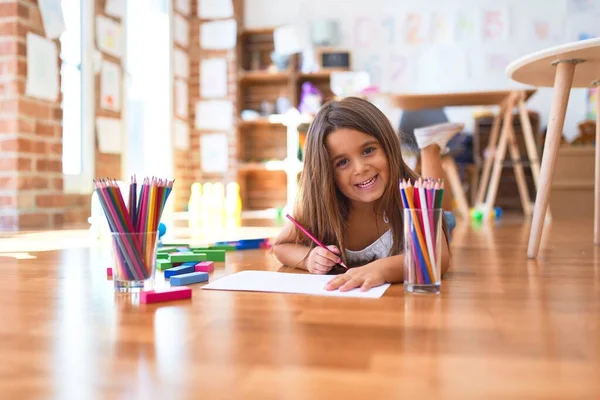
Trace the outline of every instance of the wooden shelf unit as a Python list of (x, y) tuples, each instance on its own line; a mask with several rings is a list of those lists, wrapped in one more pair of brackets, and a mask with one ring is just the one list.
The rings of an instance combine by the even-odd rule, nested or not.
[(243, 215), (264, 216), (269, 219), (273, 214), (273, 210), (284, 208), (293, 204), (302, 163), (298, 159), (299, 137), (295, 127), (287, 127), (283, 123), (274, 121), (264, 115), (254, 120), (241, 120), (240, 115), (243, 110), (251, 109), (260, 112), (261, 106), (268, 102), (276, 112), (277, 99), (281, 96), (287, 97), (294, 108), (299, 107), (302, 84), (309, 81), (321, 90), (325, 101), (334, 96), (329, 88), (330, 72), (300, 73), (299, 66), (300, 56), (290, 55), (287, 69), (281, 71), (273, 70), (271, 56), (274, 49), (273, 28), (261, 28), (259, 29), (243, 29), (238, 36), (237, 50), (241, 68), (237, 78), (238, 91), (237, 111), (238, 164), (237, 173), (243, 207)]
[(269, 125), (278, 126), (282, 126), (284, 125), (280, 122), (270, 120), (268, 117), (259, 117), (259, 118), (251, 120), (245, 120), (239, 119), (238, 122), (238, 127), (251, 127), (261, 125), (259, 126)]

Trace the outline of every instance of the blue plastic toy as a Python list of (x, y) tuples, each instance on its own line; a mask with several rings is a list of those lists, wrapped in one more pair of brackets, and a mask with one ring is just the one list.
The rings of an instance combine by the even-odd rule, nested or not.
[(159, 223), (158, 229), (159, 239), (162, 238), (165, 234), (167, 230), (166, 226), (163, 222)]

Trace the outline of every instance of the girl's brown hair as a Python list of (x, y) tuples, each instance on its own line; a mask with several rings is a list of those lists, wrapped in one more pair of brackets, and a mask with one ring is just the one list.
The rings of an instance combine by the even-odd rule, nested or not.
[[(350, 202), (336, 187), (333, 166), (325, 145), (325, 140), (330, 133), (341, 128), (353, 129), (372, 136), (379, 141), (388, 159), (390, 179), (382, 197), (377, 204), (376, 213), (382, 215), (384, 211), (390, 222), (393, 239), (393, 245), (390, 256), (401, 253), (403, 249), (403, 207), (399, 189), (399, 181), (404, 178), (413, 180), (418, 177), (406, 164), (402, 157), (399, 138), (387, 118), (376, 106), (360, 98), (348, 97), (338, 101), (330, 101), (321, 107), (309, 128), (306, 140), (304, 167), (300, 180), (298, 196), (295, 205), (294, 215), (296, 219), (326, 245), (337, 244), (340, 248), (342, 259), (346, 262), (345, 245), (345, 235), (350, 207)], [(303, 235), (299, 233), (298, 238), (301, 243), (311, 247), (313, 243)]]

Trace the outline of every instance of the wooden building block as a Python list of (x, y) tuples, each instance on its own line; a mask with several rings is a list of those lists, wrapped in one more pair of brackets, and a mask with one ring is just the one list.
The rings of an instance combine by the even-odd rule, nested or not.
[(202, 261), (204, 262), (197, 263), (195, 266), (195, 272), (213, 272), (214, 270), (214, 262), (210, 261)]
[(226, 252), (225, 250), (215, 249), (204, 249), (200, 250), (192, 250), (197, 254), (205, 254), (206, 258), (205, 260), (216, 262), (224, 262), (226, 258)]
[(167, 259), (167, 260), (162, 259), (158, 259), (156, 262), (156, 268), (160, 270), (165, 270), (173, 267), (172, 263)]
[(204, 282), (208, 281), (209, 277), (208, 272), (193, 272), (188, 274), (177, 275), (173, 276), (170, 280), (171, 286), (178, 286), (196, 283)]
[(201, 253), (185, 252), (187, 253), (171, 253), (169, 259), (170, 262), (174, 264), (176, 263), (195, 262), (207, 261), (207, 254)]
[(169, 278), (176, 275), (187, 274), (185, 273), (195, 272), (195, 263), (185, 263), (180, 266), (171, 268), (166, 270), (165, 269), (164, 276), (165, 278)]
[(142, 291), (140, 294), (140, 303), (151, 303), (169, 301), (185, 299), (191, 298), (192, 292), (190, 288), (183, 286), (181, 287), (169, 288), (165, 290), (153, 291), (155, 290), (147, 291)]

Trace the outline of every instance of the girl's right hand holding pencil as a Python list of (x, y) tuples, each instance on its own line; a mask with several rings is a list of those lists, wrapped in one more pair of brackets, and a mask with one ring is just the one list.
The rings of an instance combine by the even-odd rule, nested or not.
[(339, 256), (340, 251), (335, 245), (326, 246), (330, 251), (318, 246), (313, 249), (306, 260), (306, 269), (313, 274), (326, 274), (337, 264), (341, 262), (341, 258)]

